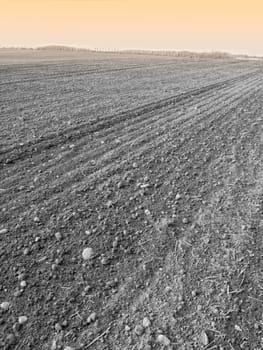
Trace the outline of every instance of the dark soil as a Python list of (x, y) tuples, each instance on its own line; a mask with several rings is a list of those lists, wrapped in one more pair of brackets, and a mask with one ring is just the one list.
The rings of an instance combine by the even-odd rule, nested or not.
[[(263, 348), (263, 267), (262, 263), (263, 201), (263, 66), (261, 62), (234, 60), (196, 60), (137, 55), (87, 54), (79, 58), (47, 60), (39, 59), (0, 63), (0, 309), (0, 348), (20, 350), (93, 349), (103, 350), (128, 349), (176, 349), (180, 350), (207, 349), (231, 350)], [(82, 255), (85, 248), (91, 248), (91, 255), (86, 261)]]

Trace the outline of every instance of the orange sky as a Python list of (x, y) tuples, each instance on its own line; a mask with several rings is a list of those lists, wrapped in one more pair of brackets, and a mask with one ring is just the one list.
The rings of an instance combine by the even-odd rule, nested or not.
[(207, 51), (216, 50), (263, 55), (263, 0), (0, 0), (0, 46), (36, 46), (50, 44), (62, 44), (92, 48), (111, 49), (128, 49), (132, 48), (145, 49), (205, 50)]

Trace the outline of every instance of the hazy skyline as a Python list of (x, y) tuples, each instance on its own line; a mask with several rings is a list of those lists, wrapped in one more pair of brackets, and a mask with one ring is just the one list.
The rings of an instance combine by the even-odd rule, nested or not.
[(100, 49), (149, 49), (211, 51), (226, 51), (234, 53), (245, 53), (253, 55), (263, 55), (263, 0), (257, 0), (118, 0), (0, 0), (0, 46), (27, 46), (32, 47), (53, 44), (57, 44)]

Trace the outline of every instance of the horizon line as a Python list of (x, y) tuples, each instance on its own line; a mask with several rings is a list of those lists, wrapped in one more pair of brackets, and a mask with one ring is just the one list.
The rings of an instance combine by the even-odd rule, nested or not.
[(259, 58), (263, 58), (263, 56), (257, 55), (253, 55), (241, 53), (231, 53), (226, 51), (214, 50), (209, 51), (209, 50), (192, 50), (186, 49), (182, 50), (168, 49), (121, 49), (113, 48), (115, 49), (110, 48), (108, 49), (96, 48), (80, 47), (72, 45), (54, 44), (46, 44), (48, 45), (32, 46), (0, 46), (0, 50), (32, 50), (36, 51), (41, 50), (46, 50), (51, 49), (49, 50), (66, 51), (80, 51), (110, 53), (122, 53), (120, 52), (127, 53), (168, 53), (172, 54), (172, 53), (176, 54), (182, 53), (180, 54), (186, 53), (184, 54), (210, 55), (215, 54), (227, 57), (245, 57), (252, 58), (256, 57)]

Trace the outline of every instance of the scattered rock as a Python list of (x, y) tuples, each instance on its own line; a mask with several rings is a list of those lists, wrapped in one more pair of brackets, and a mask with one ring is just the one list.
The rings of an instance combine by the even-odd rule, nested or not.
[(25, 248), (23, 252), (23, 253), (26, 257), (30, 252), (29, 248)]
[(10, 303), (8, 302), (3, 302), (0, 304), (0, 308), (5, 311), (7, 311), (10, 307)]
[(112, 246), (114, 247), (112, 248), (117, 248), (119, 241), (118, 237), (117, 236), (113, 242)]
[(242, 332), (242, 330), (240, 326), (236, 325), (234, 326), (236, 327), (234, 327), (236, 331), (241, 332)]
[(125, 332), (129, 332), (131, 329), (129, 325), (125, 325)]
[(57, 340), (55, 339), (52, 340), (51, 350), (56, 350), (57, 348)]
[(202, 309), (202, 305), (198, 304), (197, 306), (197, 310), (199, 313)]
[(22, 325), (26, 323), (28, 320), (27, 316), (20, 316), (18, 319), (18, 323)]
[(151, 323), (150, 319), (147, 317), (146, 316), (143, 320), (142, 324), (144, 328), (146, 328), (150, 327)]
[(17, 322), (12, 326), (12, 327), (15, 334), (17, 334), (20, 330), (22, 326), (22, 325)]
[(6, 338), (6, 343), (10, 346), (14, 345), (16, 343), (16, 339), (14, 334), (8, 334)]
[(25, 280), (21, 281), (20, 284), (21, 288), (25, 288), (27, 284)]
[(20, 297), (22, 295), (23, 291), (21, 290), (16, 290), (14, 293), (14, 297)]
[(143, 349), (146, 350), (152, 350), (152, 348), (150, 344), (146, 344)]
[(55, 233), (55, 237), (59, 242), (62, 238), (62, 234), (60, 232), (57, 232)]
[(82, 253), (82, 256), (84, 260), (89, 260), (93, 257), (94, 253), (92, 248), (88, 247), (84, 249)]
[(20, 281), (24, 279), (25, 278), (25, 274), (24, 273), (20, 273), (18, 276), (18, 280), (20, 280)]
[(188, 224), (189, 222), (190, 221), (186, 218), (183, 218), (182, 222), (184, 223), (182, 224)]
[(136, 335), (141, 336), (143, 334), (144, 330), (144, 328), (140, 325), (139, 324), (135, 326), (134, 331)]
[(5, 229), (1, 229), (0, 232), (0, 234), (5, 234), (9, 231), (8, 230), (4, 228)]
[(62, 328), (60, 324), (58, 323), (56, 323), (54, 327), (56, 331), (57, 333), (58, 331), (58, 333), (62, 331)]
[(203, 331), (200, 336), (200, 343), (205, 346), (208, 346), (209, 342), (209, 339), (206, 333), (206, 332)]
[(173, 287), (167, 286), (166, 286), (164, 291), (166, 292), (164, 293), (171, 293), (173, 289), (171, 288)]
[(118, 189), (121, 189), (125, 187), (125, 182), (124, 181), (120, 181), (117, 185)]
[(105, 258), (107, 257), (102, 257), (101, 259), (101, 263), (102, 265), (106, 265), (109, 264), (109, 259)]
[(113, 205), (113, 203), (110, 199), (109, 202), (108, 200), (106, 204), (107, 208), (111, 208)]
[(91, 314), (87, 319), (87, 323), (89, 324), (93, 322), (95, 322), (95, 321), (97, 317), (96, 313), (95, 312)]
[(157, 343), (158, 343), (164, 346), (170, 346), (171, 342), (170, 341), (165, 335), (159, 334), (157, 338)]
[(178, 193), (175, 198), (176, 200), (180, 200), (181, 199), (181, 195)]
[(66, 320), (65, 319), (62, 323), (62, 327), (67, 327), (68, 325), (68, 321)]

